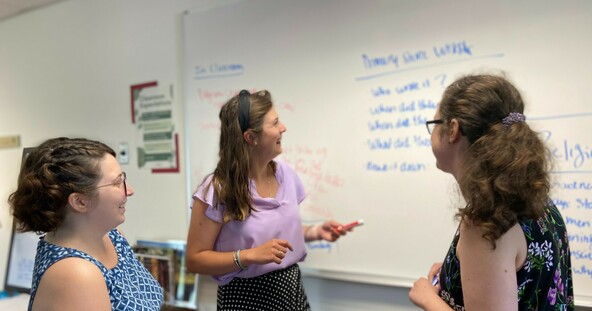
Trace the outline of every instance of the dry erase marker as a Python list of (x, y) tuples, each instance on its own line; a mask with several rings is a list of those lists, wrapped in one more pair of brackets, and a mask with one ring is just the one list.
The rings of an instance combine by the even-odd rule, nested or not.
[(337, 234), (341, 234), (339, 230), (343, 230), (345, 231), (350, 229), (364, 224), (364, 220), (362, 219), (358, 219), (360, 220), (356, 221), (337, 227), (333, 227), (333, 231)]
[(348, 230), (348, 229), (356, 227), (364, 224), (364, 220), (362, 219), (357, 220), (359, 221), (355, 221), (348, 224), (342, 226), (343, 231), (344, 230)]
[(437, 286), (439, 282), (439, 273), (435, 275), (434, 276), (432, 280), (432, 284), (433, 286)]

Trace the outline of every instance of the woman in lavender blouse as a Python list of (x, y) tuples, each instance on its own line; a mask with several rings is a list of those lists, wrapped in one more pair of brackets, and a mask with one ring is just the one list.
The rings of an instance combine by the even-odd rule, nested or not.
[(194, 201), (187, 243), (186, 263), (189, 270), (197, 273), (211, 275), (218, 284), (218, 310), (243, 310), (248, 307), (257, 310), (311, 310), (302, 285), (300, 270), (296, 264), (306, 258), (305, 242), (317, 240), (335, 241), (346, 232), (340, 223), (330, 220), (316, 226), (302, 226), (299, 207), (306, 195), (303, 185), (293, 169), (283, 162), (275, 159), (282, 151), (281, 140), (286, 128), (279, 118), (268, 91), (260, 91), (252, 94), (244, 90), (224, 104), (219, 114), (221, 126), (219, 161), (214, 172), (206, 177), (193, 196)]

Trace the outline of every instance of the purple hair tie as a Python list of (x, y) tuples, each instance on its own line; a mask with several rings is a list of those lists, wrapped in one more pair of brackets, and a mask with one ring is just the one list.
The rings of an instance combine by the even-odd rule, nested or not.
[(509, 126), (515, 123), (525, 122), (526, 118), (524, 115), (518, 112), (511, 112), (507, 117), (503, 118), (502, 122), (505, 126)]

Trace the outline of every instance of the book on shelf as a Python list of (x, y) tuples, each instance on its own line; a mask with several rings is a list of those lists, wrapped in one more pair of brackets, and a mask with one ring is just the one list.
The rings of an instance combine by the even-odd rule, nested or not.
[(196, 274), (187, 271), (185, 265), (185, 241), (175, 240), (166, 241), (144, 240), (138, 240), (134, 248), (137, 257), (163, 288), (165, 295), (165, 302), (170, 305), (187, 308), (196, 308), (196, 299), (197, 289)]

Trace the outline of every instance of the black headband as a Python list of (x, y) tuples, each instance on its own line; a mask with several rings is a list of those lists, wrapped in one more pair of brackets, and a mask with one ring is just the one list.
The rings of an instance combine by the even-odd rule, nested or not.
[(249, 91), (245, 90), (241, 90), (239, 94), (238, 103), (238, 118), (240, 127), (243, 134), (249, 127), (250, 109), (250, 101), (249, 99), (250, 95)]

